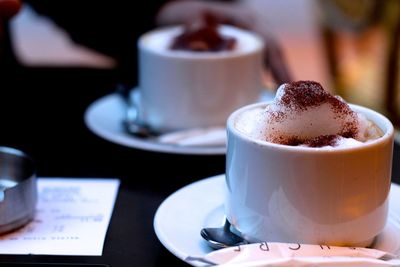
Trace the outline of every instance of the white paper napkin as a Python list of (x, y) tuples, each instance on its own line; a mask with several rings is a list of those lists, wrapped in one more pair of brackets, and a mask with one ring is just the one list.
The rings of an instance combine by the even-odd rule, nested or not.
[(365, 248), (327, 246), (268, 242), (258, 243), (228, 248), (214, 251), (202, 257), (188, 257), (187, 261), (199, 261), (213, 265), (224, 266), (295, 266), (389, 266), (400, 266), (400, 258), (396, 255), (391, 254), (380, 250)]
[(180, 145), (185, 146), (224, 146), (226, 143), (226, 129), (222, 127), (211, 127), (207, 128), (197, 128), (167, 133), (160, 136), (157, 141), (164, 143)]

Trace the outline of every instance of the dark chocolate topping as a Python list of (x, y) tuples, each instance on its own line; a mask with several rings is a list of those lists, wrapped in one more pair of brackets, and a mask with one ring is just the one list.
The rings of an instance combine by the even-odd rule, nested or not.
[(218, 29), (218, 24), (214, 17), (205, 14), (200, 20), (194, 21), (186, 25), (183, 33), (175, 37), (171, 45), (171, 49), (176, 50), (181, 50), (201, 52), (214, 52), (227, 50), (231, 50), (235, 47), (236, 39), (232, 37), (225, 37), (219, 34)]

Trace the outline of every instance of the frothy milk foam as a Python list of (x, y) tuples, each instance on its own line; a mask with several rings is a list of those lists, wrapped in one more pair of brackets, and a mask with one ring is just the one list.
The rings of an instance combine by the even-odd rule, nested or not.
[(338, 96), (334, 96), (325, 91), (319, 83), (311, 81), (299, 81), (281, 85), (278, 89), (274, 100), (264, 108), (256, 108), (248, 110), (239, 115), (235, 123), (235, 127), (240, 131), (252, 138), (279, 144), (298, 146), (331, 148), (334, 147), (340, 148), (357, 146), (380, 137), (384, 134), (374, 123), (370, 121), (362, 114), (354, 112), (346, 102)]

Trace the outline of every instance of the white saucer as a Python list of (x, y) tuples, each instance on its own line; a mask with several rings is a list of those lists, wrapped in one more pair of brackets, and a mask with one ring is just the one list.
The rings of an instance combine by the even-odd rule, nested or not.
[[(124, 117), (124, 105), (118, 94), (110, 94), (97, 100), (89, 106), (85, 113), (84, 117), (86, 126), (95, 134), (111, 142), (119, 144), (124, 146), (146, 150), (160, 152), (178, 154), (209, 155), (224, 155), (226, 151), (225, 145), (221, 146), (210, 146), (204, 145), (188, 146), (164, 143), (148, 140), (130, 135), (125, 132), (122, 125), (122, 121)], [(265, 101), (273, 98), (272, 93), (263, 95), (261, 100)], [(135, 88), (133, 92), (139, 92)]]
[[(154, 223), (155, 232), (161, 243), (172, 253), (179, 258), (194, 266), (203, 266), (203, 264), (198, 262), (190, 262), (185, 260), (188, 256), (197, 257), (201, 257), (212, 251), (202, 239), (200, 235), (200, 230), (204, 227), (213, 227), (222, 226), (224, 222), (223, 200), (224, 196), (225, 175), (218, 175), (188, 185), (177, 191), (168, 197), (160, 206), (155, 214)], [(389, 207), (390, 205), (389, 219), (385, 228), (375, 241), (373, 248), (396, 254), (400, 256), (400, 185), (392, 184), (391, 189)]]

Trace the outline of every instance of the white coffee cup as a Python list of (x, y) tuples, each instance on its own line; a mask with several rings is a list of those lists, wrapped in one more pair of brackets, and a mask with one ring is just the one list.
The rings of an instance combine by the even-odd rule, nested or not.
[(173, 38), (183, 31), (183, 26), (174, 26), (156, 29), (141, 36), (138, 43), (139, 57), (139, 87), (140, 93), (139, 110), (139, 116), (141, 120), (156, 130), (163, 131), (182, 129), (195, 127), (224, 126), (230, 113), (241, 106), (258, 101), (263, 87), (262, 82), (262, 58), (263, 40), (251, 32), (228, 26), (219, 27), (220, 34), (236, 38), (237, 44), (234, 50), (230, 51), (208, 52), (199, 52), (172, 50), (170, 48)]
[(227, 122), (228, 142), (226, 172), (227, 191), (225, 205), (227, 219), (244, 237), (251, 241), (269, 241), (299, 243), (356, 246), (368, 246), (384, 227), (387, 219), (388, 209), (388, 197), (390, 188), (394, 131), (391, 122), (381, 114), (361, 106), (350, 105), (352, 109), (363, 114), (384, 132), (382, 137), (354, 147), (328, 149), (281, 145), (250, 138), (235, 126), (241, 114), (254, 108), (264, 108), (269, 103), (259, 103), (240, 108), (231, 114)]

